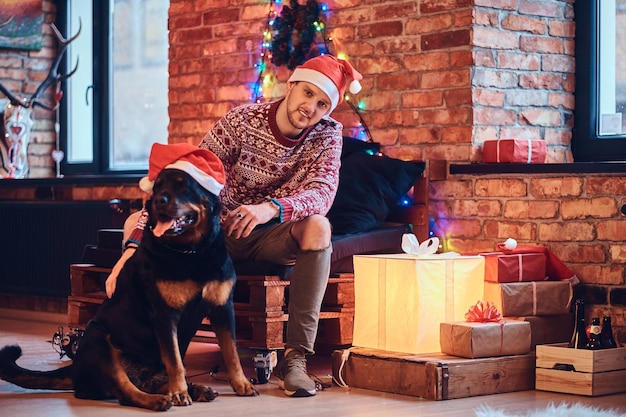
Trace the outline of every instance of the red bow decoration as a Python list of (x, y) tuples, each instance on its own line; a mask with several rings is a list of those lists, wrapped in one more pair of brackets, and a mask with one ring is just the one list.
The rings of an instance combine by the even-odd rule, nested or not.
[(483, 302), (479, 300), (475, 305), (471, 306), (465, 316), (466, 321), (471, 322), (480, 322), (484, 323), (487, 322), (504, 323), (505, 321), (496, 307), (491, 301), (486, 301), (483, 305)]

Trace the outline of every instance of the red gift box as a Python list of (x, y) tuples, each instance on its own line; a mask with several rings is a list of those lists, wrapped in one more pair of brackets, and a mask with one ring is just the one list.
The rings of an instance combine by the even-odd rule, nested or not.
[(483, 144), (483, 153), (482, 158), (483, 162), (488, 163), (545, 163), (546, 157), (546, 143), (542, 140), (520, 139), (502, 139), (498, 140), (486, 140)]
[(505, 283), (525, 281), (542, 281), (548, 279), (546, 272), (546, 256), (542, 253), (530, 253), (508, 254), (500, 252), (481, 253), (485, 258), (485, 281), (500, 283)]

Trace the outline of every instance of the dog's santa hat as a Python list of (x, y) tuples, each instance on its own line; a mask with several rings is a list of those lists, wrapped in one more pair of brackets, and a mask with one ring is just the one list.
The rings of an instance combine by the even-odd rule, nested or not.
[(311, 59), (296, 68), (288, 80), (290, 82), (305, 81), (313, 84), (322, 90), (331, 99), (331, 113), (342, 100), (348, 84), (350, 93), (357, 94), (361, 89), (361, 85), (359, 82), (364, 77), (357, 71), (346, 61), (330, 55), (322, 55)]
[(187, 143), (171, 144), (166, 144), (154, 143), (150, 151), (148, 176), (141, 179), (138, 186), (144, 191), (148, 193), (152, 191), (155, 179), (162, 170), (171, 168), (181, 170), (187, 173), (197, 181), (204, 188), (215, 195), (219, 195), (225, 184), (225, 174), (223, 165), (219, 158), (212, 152)]

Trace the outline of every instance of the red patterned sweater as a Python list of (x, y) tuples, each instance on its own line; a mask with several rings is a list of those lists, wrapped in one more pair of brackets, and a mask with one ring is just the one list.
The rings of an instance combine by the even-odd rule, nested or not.
[(337, 190), (342, 142), (342, 125), (329, 117), (308, 129), (297, 139), (290, 139), (281, 134), (276, 124), (276, 112), (280, 101), (270, 103), (242, 105), (234, 109), (224, 116), (205, 136), (198, 146), (213, 151), (224, 164), (227, 179), (226, 184), (220, 195), (223, 206), (230, 211), (243, 204), (258, 204), (274, 198), (282, 207), (282, 221), (299, 220), (314, 214), (326, 214), (331, 206)]
[[(224, 164), (226, 175), (226, 184), (219, 197), (225, 209), (230, 210), (244, 204), (259, 204), (271, 198), (281, 205), (281, 221), (300, 220), (314, 214), (326, 215), (331, 206), (337, 191), (342, 143), (342, 124), (328, 117), (307, 130), (297, 139), (286, 138), (279, 130), (276, 123), (276, 111), (281, 100), (270, 103), (244, 105), (231, 110), (205, 135), (199, 146), (215, 153)], [(136, 226), (124, 246), (139, 244), (147, 219), (147, 213), (144, 209)]]

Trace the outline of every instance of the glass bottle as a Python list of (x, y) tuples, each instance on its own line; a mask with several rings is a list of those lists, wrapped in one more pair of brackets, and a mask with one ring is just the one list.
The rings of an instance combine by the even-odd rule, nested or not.
[(601, 337), (601, 331), (600, 322), (598, 317), (594, 317), (592, 320), (590, 330), (589, 340), (586, 347), (591, 350), (596, 350), (602, 348)]
[(601, 344), (603, 349), (614, 348), (618, 347), (614, 339), (613, 334), (611, 323), (611, 318), (608, 316), (604, 316), (603, 321), (601, 333)]
[(570, 341), (568, 345), (569, 348), (581, 349), (585, 348), (588, 342), (588, 338), (586, 332), (586, 326), (584, 316), (584, 301), (581, 299), (577, 299), (575, 303), (575, 320), (573, 333)]

